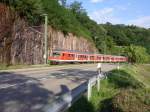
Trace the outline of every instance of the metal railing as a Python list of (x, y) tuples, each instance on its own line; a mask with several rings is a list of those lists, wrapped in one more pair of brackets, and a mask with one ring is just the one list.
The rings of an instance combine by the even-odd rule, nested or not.
[(97, 91), (100, 91), (100, 80), (104, 77), (106, 76), (104, 74), (106, 73), (102, 73), (98, 75), (93, 77), (87, 81), (83, 83), (79, 86), (71, 91), (70, 91), (67, 93), (61, 96), (51, 103), (49, 104), (44, 107), (44, 112), (63, 112), (67, 110), (75, 101), (79, 99), (81, 95), (87, 91), (87, 98), (89, 101), (92, 95), (92, 87), (97, 84)]

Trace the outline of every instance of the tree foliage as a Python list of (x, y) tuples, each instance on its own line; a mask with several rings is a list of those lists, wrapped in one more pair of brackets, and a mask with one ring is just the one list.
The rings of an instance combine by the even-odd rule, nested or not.
[(80, 14), (85, 13), (85, 9), (82, 7), (82, 3), (77, 1), (74, 1), (70, 6), (70, 8), (73, 13), (77, 15)]
[(67, 0), (59, 0), (60, 4), (65, 7), (66, 7), (67, 3)]
[(2, 0), (1, 2), (5, 3), (5, 4), (10, 6), (16, 11), (17, 11), (20, 16), (21, 17), (22, 17), (28, 20), (30, 22), (28, 23), (35, 24), (36, 24), (40, 22), (41, 18), (41, 16), (39, 16), (43, 13), (43, 9), (41, 0)]
[(128, 60), (133, 63), (144, 63), (149, 61), (149, 55), (147, 53), (145, 48), (140, 46), (137, 46), (132, 45), (128, 46), (125, 50), (125, 54), (128, 56)]

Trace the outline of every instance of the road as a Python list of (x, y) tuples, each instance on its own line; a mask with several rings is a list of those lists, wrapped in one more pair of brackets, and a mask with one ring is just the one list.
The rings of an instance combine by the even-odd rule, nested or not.
[[(61, 95), (75, 88), (95, 75), (97, 75), (96, 68), (97, 64), (82, 64), (80, 65), (67, 65), (50, 67), (32, 68), (28, 69), (12, 70), (1, 71), (0, 74), (0, 112), (42, 112), (42, 107)], [(102, 67), (102, 71), (106, 72), (116, 68), (116, 65), (112, 64), (103, 64)]]

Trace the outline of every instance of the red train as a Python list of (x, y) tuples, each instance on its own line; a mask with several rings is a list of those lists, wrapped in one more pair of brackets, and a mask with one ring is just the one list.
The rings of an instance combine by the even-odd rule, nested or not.
[(126, 62), (129, 60), (126, 57), (122, 56), (118, 56), (108, 55), (100, 54), (84, 53), (77, 52), (67, 51), (62, 51), (56, 50), (58, 51), (53, 51), (53, 52), (52, 56), (49, 56), (48, 59), (49, 60), (53, 62), (115, 62), (113, 63), (118, 62)]

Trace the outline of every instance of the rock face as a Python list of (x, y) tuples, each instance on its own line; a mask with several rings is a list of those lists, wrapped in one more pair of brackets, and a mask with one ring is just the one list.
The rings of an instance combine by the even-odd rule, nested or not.
[(67, 35), (65, 35), (60, 31), (55, 30), (50, 27), (49, 28), (49, 39), (50, 37), (49, 43), (48, 41), (50, 47), (48, 48), (52, 48), (54, 51), (55, 49), (70, 50), (84, 52), (94, 52), (95, 50), (94, 44), (87, 39), (86, 39), (83, 37), (78, 37), (70, 33)]
[[(9, 64), (42, 64), (44, 59), (43, 60), (44, 48), (44, 39), (43, 30), (44, 28), (42, 26), (30, 27), (25, 20), (21, 18), (14, 12), (8, 7), (2, 4), (0, 4), (0, 17), (1, 15), (0, 22), (0, 64), (4, 64), (2, 63)], [(74, 50), (84, 52), (93, 52), (96, 50), (93, 43), (86, 39), (82, 37), (77, 37), (70, 33), (67, 35), (65, 35), (60, 31), (54, 29), (49, 26), (48, 29), (48, 52), (50, 56), (52, 50), (58, 49), (65, 50)]]

